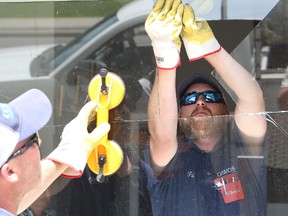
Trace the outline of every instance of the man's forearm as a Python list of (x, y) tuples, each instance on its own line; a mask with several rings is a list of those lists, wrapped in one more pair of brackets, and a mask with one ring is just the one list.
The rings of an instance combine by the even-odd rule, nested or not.
[(237, 62), (223, 49), (222, 50), (205, 58), (214, 68), (228, 86), (232, 89), (237, 96), (237, 101), (235, 109), (235, 121), (241, 133), (243, 138), (247, 144), (247, 148), (249, 152), (253, 155), (257, 155), (261, 154), (261, 148), (258, 146), (263, 144), (264, 137), (266, 133), (267, 127), (267, 122), (265, 116), (265, 103), (262, 90), (257, 82), (251, 74)]
[(176, 140), (177, 134), (177, 130), (178, 114), (176, 92), (175, 82), (176, 76), (176, 70), (175, 69), (171, 70), (159, 70), (156, 75), (148, 107), (148, 117), (149, 119), (148, 124), (151, 137), (150, 144), (151, 156), (155, 167), (162, 167), (166, 165), (174, 155), (177, 149), (177, 144)]
[[(261, 89), (257, 82), (251, 74), (235, 60), (222, 48), (220, 52), (207, 56), (206, 59), (214, 68), (224, 81), (233, 91), (237, 95), (238, 99), (237, 105), (247, 105), (248, 110), (242, 110), (245, 112), (260, 112), (265, 110), (263, 97)], [(241, 107), (244, 109), (246, 107)]]
[(177, 118), (178, 116), (176, 94), (175, 82), (176, 76), (176, 70), (174, 69), (172, 70), (159, 70), (156, 75), (148, 106), (148, 112), (149, 122), (149, 126), (152, 131), (150, 131), (153, 136), (154, 132), (158, 133), (162, 133), (166, 134), (168, 132), (176, 131), (177, 125)]

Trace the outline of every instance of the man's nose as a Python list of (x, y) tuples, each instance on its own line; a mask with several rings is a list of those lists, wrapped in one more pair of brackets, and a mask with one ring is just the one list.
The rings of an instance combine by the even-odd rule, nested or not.
[(206, 104), (205, 97), (204, 99), (203, 95), (200, 95), (197, 101), (197, 106), (205, 106)]

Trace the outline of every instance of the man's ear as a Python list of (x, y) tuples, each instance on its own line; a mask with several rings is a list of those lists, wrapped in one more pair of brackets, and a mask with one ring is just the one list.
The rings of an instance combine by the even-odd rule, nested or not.
[(1, 174), (2, 178), (4, 178), (8, 181), (12, 183), (18, 181), (18, 176), (16, 172), (14, 170), (12, 165), (8, 163), (6, 163), (2, 166), (1, 170)]

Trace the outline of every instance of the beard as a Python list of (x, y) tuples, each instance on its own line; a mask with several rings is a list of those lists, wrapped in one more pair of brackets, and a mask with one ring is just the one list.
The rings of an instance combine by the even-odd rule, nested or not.
[(225, 132), (227, 127), (227, 122), (226, 118), (228, 118), (224, 115), (220, 115), (216, 116), (208, 116), (181, 118), (179, 121), (180, 131), (184, 133), (185, 136), (194, 139), (200, 139), (213, 137), (217, 136), (221, 136), (226, 133)]

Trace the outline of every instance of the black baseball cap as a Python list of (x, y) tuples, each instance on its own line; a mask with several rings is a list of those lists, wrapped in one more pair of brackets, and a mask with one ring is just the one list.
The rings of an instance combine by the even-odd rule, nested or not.
[(207, 84), (213, 88), (214, 88), (215, 91), (220, 93), (224, 96), (219, 85), (217, 80), (211, 75), (210, 74), (197, 72), (198, 73), (194, 73), (183, 81), (180, 85), (178, 92), (179, 92), (179, 99), (181, 99), (185, 94), (188, 88), (192, 85), (198, 83), (203, 83)]

